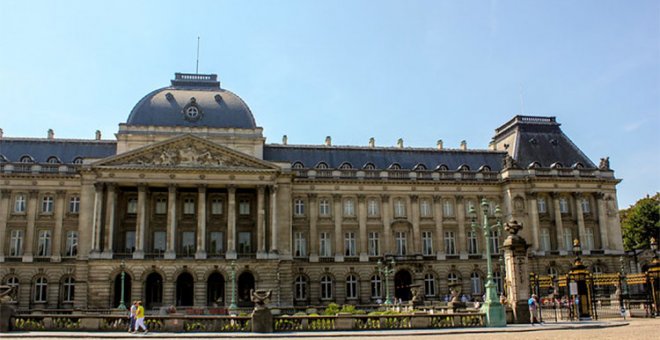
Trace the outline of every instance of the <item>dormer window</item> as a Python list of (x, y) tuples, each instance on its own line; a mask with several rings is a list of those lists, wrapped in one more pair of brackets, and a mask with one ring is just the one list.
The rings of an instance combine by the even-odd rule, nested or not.
[(77, 157), (73, 159), (73, 164), (83, 164), (83, 158), (81, 157)]
[(201, 109), (197, 104), (195, 97), (191, 97), (190, 101), (183, 109), (184, 119), (190, 122), (195, 122), (201, 119), (202, 114), (202, 110)]
[(33, 161), (32, 157), (28, 155), (24, 155), (26, 156), (22, 156), (19, 161), (21, 162), (19, 163), (32, 163)]
[(303, 169), (304, 167), (303, 163), (299, 162), (295, 162), (292, 166), (293, 169)]
[(365, 170), (375, 170), (375, 165), (372, 163), (368, 163), (362, 168)]
[(59, 164), (60, 162), (58, 158), (54, 156), (52, 156), (47, 159), (47, 163), (52, 164)]

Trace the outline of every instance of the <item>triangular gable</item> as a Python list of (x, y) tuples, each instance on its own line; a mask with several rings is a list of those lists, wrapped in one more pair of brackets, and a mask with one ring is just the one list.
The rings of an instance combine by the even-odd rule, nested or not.
[(188, 134), (152, 144), (118, 155), (99, 160), (91, 164), (92, 167), (134, 167), (167, 168), (171, 169), (182, 168), (233, 169), (248, 169), (275, 170), (280, 169), (276, 165), (193, 135)]

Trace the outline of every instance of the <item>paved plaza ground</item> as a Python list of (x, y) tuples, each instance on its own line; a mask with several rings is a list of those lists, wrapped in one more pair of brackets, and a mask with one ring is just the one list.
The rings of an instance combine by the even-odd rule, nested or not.
[(619, 340), (628, 339), (657, 339), (660, 328), (660, 318), (654, 319), (635, 319), (624, 321), (598, 321), (575, 323), (550, 323), (538, 326), (522, 325), (511, 325), (504, 328), (476, 328), (429, 330), (373, 331), (341, 332), (301, 332), (266, 334), (244, 333), (161, 333), (135, 334), (111, 332), (15, 332), (1, 335), (2, 340), (17, 339), (120, 339), (143, 338), (166, 339), (293, 339), (299, 340), (312, 339), (340, 338), (348, 340), (382, 339), (401, 340), (407, 339), (424, 340), (438, 339), (449, 340), (485, 338), (489, 340), (500, 340), (523, 339), (529, 340), (544, 339), (559, 339), (563, 340), (582, 339), (595, 339), (602, 340), (615, 339)]

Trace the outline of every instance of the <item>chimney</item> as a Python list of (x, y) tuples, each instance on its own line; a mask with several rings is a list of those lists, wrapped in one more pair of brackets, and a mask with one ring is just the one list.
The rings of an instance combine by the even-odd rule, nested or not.
[(48, 129), (47, 133), (47, 137), (49, 140), (53, 140), (55, 138), (54, 134), (54, 130), (52, 129)]
[(96, 130), (95, 133), (95, 140), (101, 140), (102, 135), (100, 130)]
[(330, 146), (332, 145), (331, 140), (331, 136), (326, 136), (325, 141), (325, 146)]
[(495, 143), (492, 139), (489, 143), (489, 149), (493, 151), (497, 151), (497, 148)]
[(398, 148), (402, 148), (404, 147), (404, 143), (402, 138), (399, 138), (397, 141), (397, 146)]
[(464, 140), (462, 140), (460, 144), (460, 149), (463, 150), (467, 150), (467, 142)]
[(368, 142), (369, 147), (374, 148), (375, 146), (375, 138), (373, 137), (372, 136), (369, 140), (369, 144)]
[(288, 143), (288, 139), (287, 135), (283, 135), (282, 139), (282, 143), (283, 145), (287, 145)]
[(442, 150), (443, 148), (443, 141), (444, 140), (441, 139), (437, 140), (437, 148), (438, 150)]

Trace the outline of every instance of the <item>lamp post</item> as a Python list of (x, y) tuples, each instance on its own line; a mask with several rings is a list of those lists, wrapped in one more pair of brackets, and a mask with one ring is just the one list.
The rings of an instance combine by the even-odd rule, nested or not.
[(619, 287), (620, 285), (619, 294), (620, 311), (625, 321), (625, 313), (624, 296), (627, 292), (626, 291), (626, 275), (625, 271), (624, 262), (625, 261), (624, 256), (621, 256), (620, 259)]
[(486, 314), (486, 325), (490, 327), (506, 326), (506, 316), (504, 307), (498, 300), (496, 286), (493, 282), (492, 262), (489, 242), (488, 242), (490, 231), (501, 228), (501, 221), (499, 220), (500, 212), (499, 206), (496, 207), (495, 212), (497, 219), (495, 224), (489, 226), (488, 219), (488, 203), (486, 199), (482, 199), (481, 204), (481, 210), (483, 218), (483, 222), (480, 227), (477, 223), (477, 213), (472, 205), (469, 210), (469, 215), (472, 219), (471, 224), (473, 231), (481, 230), (484, 236), (487, 261), (487, 281), (485, 285), (486, 291), (486, 300), (482, 306), (481, 311)]
[(652, 301), (651, 312), (653, 316), (660, 315), (658, 300), (658, 293), (660, 278), (660, 260), (657, 253), (658, 248), (658, 244), (656, 238), (652, 237), (650, 243), (651, 249), (653, 253), (653, 257), (651, 263), (648, 268), (647, 273), (647, 279), (650, 284), (650, 291), (652, 295)]
[(236, 300), (236, 266), (235, 261), (232, 261), (230, 265), (230, 277), (232, 284), (231, 299), (231, 303), (229, 307), (230, 310), (234, 310), (237, 309)]
[(380, 259), (379, 259), (377, 264), (378, 270), (384, 277), (384, 282), (386, 294), (386, 299), (384, 303), (386, 305), (390, 305), (393, 303), (391, 297), (389, 287), (389, 275), (392, 275), (394, 272), (395, 262), (393, 258), (389, 264), (388, 264), (386, 260), (384, 264)]
[(120, 303), (118, 307), (118, 309), (122, 310), (126, 310), (127, 308), (125, 304), (124, 298), (125, 292), (125, 262), (123, 259), (120, 264), (121, 272), (121, 288)]

